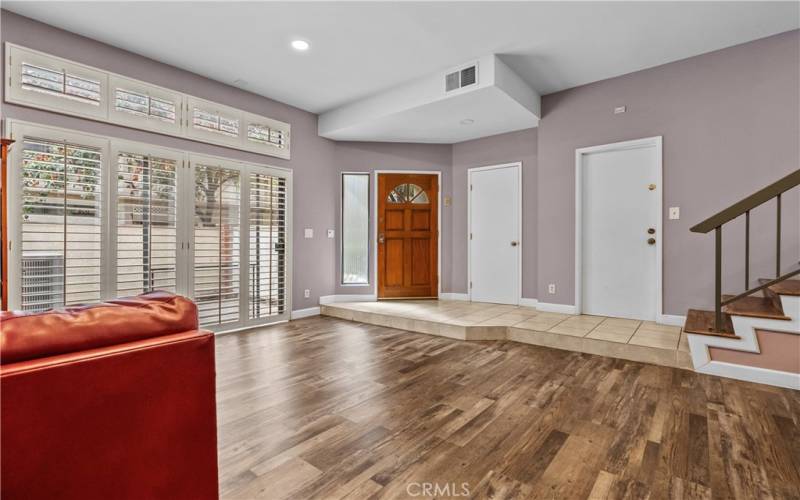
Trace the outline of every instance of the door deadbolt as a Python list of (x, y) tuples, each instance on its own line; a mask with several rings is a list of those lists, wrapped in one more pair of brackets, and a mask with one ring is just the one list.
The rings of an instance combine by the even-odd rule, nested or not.
[(647, 241), (648, 244), (650, 245), (654, 245), (656, 243), (656, 239), (654, 238), (649, 238)]
[(516, 241), (511, 241), (511, 246), (515, 247), (518, 246), (518, 242)]
[(655, 234), (656, 231), (655, 228), (648, 228), (647, 233), (650, 234)]
[(380, 233), (378, 237), (378, 243), (383, 244), (385, 241), (385, 237), (383, 233)]

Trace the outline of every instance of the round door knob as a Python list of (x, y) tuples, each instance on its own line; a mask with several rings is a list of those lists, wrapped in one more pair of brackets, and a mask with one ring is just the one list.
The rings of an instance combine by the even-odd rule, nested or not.
[(656, 239), (654, 238), (649, 238), (647, 241), (648, 244), (650, 245), (654, 245), (656, 243)]
[(518, 242), (516, 241), (512, 241), (511, 243), (511, 247), (512, 246), (516, 247), (518, 244)]

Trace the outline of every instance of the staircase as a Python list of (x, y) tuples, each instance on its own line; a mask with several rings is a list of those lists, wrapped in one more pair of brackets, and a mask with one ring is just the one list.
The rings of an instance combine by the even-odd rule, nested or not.
[[(783, 193), (800, 185), (800, 169), (790, 174), (691, 228), (692, 232), (702, 233), (715, 232), (715, 307), (713, 311), (689, 309), (683, 330), (687, 335), (693, 366), (699, 372), (800, 390), (800, 279), (791, 279), (800, 274), (800, 265), (786, 271), (781, 268), (781, 200)], [(750, 213), (754, 208), (774, 200), (776, 209), (776, 259), (775, 278), (760, 278), (755, 286), (750, 285)], [(724, 225), (741, 216), (745, 216), (745, 276), (744, 291), (734, 295), (722, 294), (722, 230)]]

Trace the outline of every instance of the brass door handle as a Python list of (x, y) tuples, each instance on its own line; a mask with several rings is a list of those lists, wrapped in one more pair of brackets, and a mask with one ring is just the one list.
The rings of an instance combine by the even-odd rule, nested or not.
[(518, 242), (516, 241), (511, 241), (511, 246), (515, 247), (518, 246)]
[(378, 237), (378, 242), (379, 244), (383, 244), (385, 241), (385, 237), (383, 233), (380, 233)]
[(650, 245), (654, 245), (656, 243), (656, 239), (654, 238), (649, 238), (647, 241), (648, 244)]

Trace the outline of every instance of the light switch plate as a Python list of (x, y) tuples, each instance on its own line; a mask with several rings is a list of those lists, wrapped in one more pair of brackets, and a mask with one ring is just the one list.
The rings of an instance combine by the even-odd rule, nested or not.
[(680, 208), (678, 207), (670, 207), (669, 210), (669, 219), (672, 220), (679, 220), (680, 218)]
[(327, 232), (327, 238), (331, 239), (335, 237), (335, 231), (332, 229), (328, 229)]
[(311, 228), (305, 228), (304, 231), (304, 238), (308, 239), (313, 238), (314, 234), (313, 229)]

